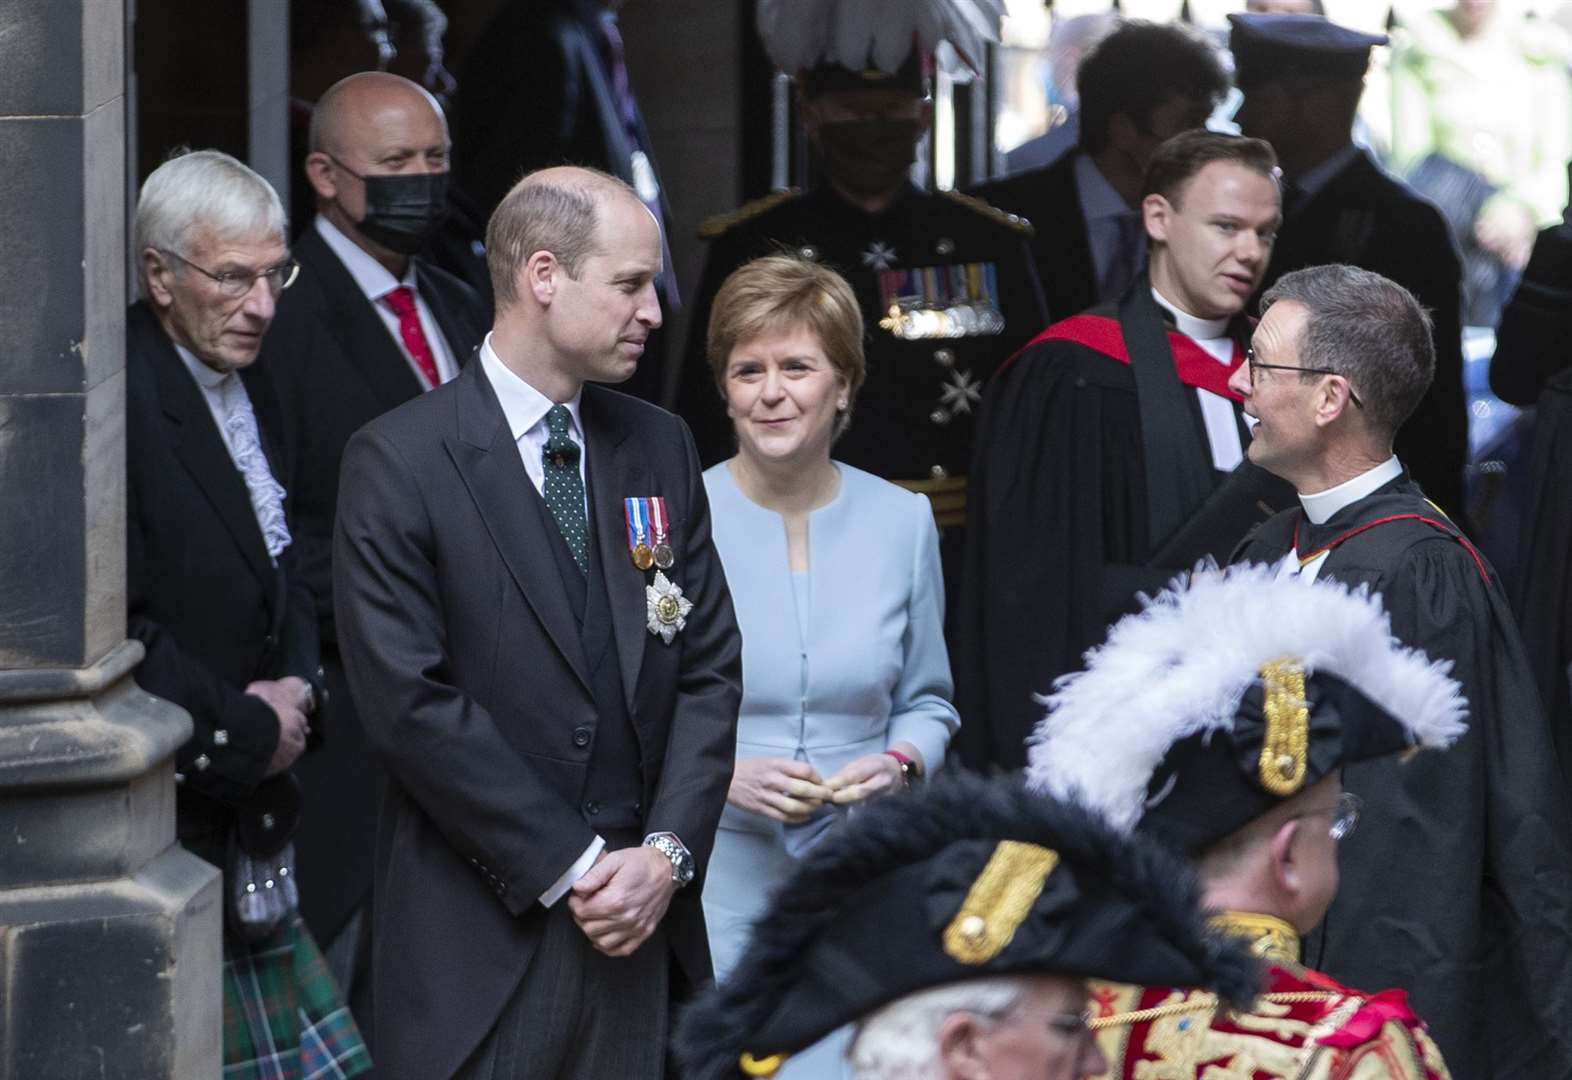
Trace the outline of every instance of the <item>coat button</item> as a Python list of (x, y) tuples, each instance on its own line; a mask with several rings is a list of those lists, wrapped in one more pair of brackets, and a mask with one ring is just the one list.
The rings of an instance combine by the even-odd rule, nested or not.
[(200, 754), (194, 759), (193, 764), (195, 768), (199, 771), (207, 769), (211, 763), (211, 759), (205, 754)]
[(226, 729), (216, 729), (213, 734), (213, 741), (214, 745), (220, 747), (227, 746), (229, 739), (229, 735)]
[(589, 745), (591, 738), (590, 730), (584, 727), (580, 727), (573, 730), (572, 737), (573, 742), (576, 747), (583, 748)]
[(590, 815), (597, 815), (601, 809), (601, 805), (598, 801), (590, 800), (585, 806), (585, 811)]
[(267, 649), (271, 649), (276, 645), (277, 641), (276, 636), (272, 634), (267, 634), (264, 639), (264, 644)]

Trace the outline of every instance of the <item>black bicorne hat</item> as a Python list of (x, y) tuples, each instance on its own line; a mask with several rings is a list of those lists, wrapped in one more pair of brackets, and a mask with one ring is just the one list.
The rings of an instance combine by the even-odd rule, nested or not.
[(1248, 1003), (1259, 988), (1259, 967), (1242, 946), (1206, 931), (1199, 907), (1199, 888), (1190, 870), (1150, 841), (1121, 836), (1091, 811), (1030, 792), (1020, 783), (957, 776), (939, 778), (922, 793), (872, 804), (809, 853), (799, 870), (774, 897), (739, 965), (723, 986), (706, 991), (682, 1016), (676, 1035), (676, 1052), (692, 1080), (769, 1074), (782, 1058), (893, 1001), (916, 991), (977, 977), (1024, 973), (1092, 977), (1127, 982), (1210, 988), (1231, 1003)]
[(1047, 700), (1048, 712), (1030, 741), (1028, 775), (1032, 787), (1091, 806), (1120, 828), (1142, 830), (1187, 853), (1197, 853), (1349, 763), (1430, 747), (1445, 747), (1465, 731), (1466, 701), (1446, 662), (1434, 662), (1394, 640), (1386, 612), (1368, 591), (1280, 574), (1276, 567), (1240, 565), (1221, 571), (1212, 566), (1184, 579), (1111, 628), (1107, 642), (1087, 653), (1085, 669), (1061, 680)]

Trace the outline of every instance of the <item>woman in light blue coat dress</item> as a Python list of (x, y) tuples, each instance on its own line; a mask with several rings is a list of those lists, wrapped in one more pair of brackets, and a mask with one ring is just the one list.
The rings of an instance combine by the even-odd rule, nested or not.
[(708, 869), (704, 905), (717, 978), (727, 978), (770, 894), (807, 849), (867, 799), (897, 794), (941, 764), (958, 722), (943, 634), (943, 591), (936, 526), (927, 498), (830, 459), (831, 443), (847, 423), (864, 374), (863, 327), (855, 296), (842, 277), (814, 262), (772, 255), (736, 270), (716, 296), (708, 336), (710, 362), (737, 432), (738, 454), (704, 473), (714, 530), (743, 637), (744, 692), (738, 734), (736, 770)]

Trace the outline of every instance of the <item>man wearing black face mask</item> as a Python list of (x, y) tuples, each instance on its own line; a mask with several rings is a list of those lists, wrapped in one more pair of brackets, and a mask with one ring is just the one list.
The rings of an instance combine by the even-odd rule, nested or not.
[(360, 1020), (364, 1020), (356, 992), (368, 983), (352, 962), (370, 886), (380, 774), (370, 765), (338, 658), (332, 614), (330, 552), (342, 451), (352, 433), (375, 417), (454, 377), (480, 342), (487, 322), (482, 301), (471, 288), (416, 256), (440, 224), (446, 204), (449, 141), (445, 120), (430, 93), (407, 79), (384, 72), (363, 72), (342, 80), (323, 93), (312, 116), (306, 175), (316, 195), (317, 216), (301, 231), (293, 252), (301, 265), (299, 280), (282, 301), (265, 347), (280, 387), (285, 419), (300, 462), (300, 478), (291, 491), (303, 579), (316, 596), (331, 709), (323, 752), (299, 775), (318, 824), (298, 843), (301, 870), (316, 886), (302, 912), (316, 937), (325, 943), (346, 939), (329, 952)]
[[(836, 459), (929, 495), (939, 527), (946, 582), (958, 583), (966, 510), (966, 481), (976, 409), (990, 374), (1047, 323), (1027, 243), (1030, 223), (955, 192), (930, 193), (916, 188), (907, 177), (929, 120), (920, 42), (891, 73), (875, 68), (875, 42), (869, 41), (868, 61), (855, 70), (818, 57), (802, 65), (767, 37), (766, 46), (797, 81), (804, 129), (822, 168), (823, 184), (807, 193), (777, 192), (707, 224), (701, 234), (713, 240), (693, 307), (676, 408), (694, 432), (701, 459), (708, 465), (734, 453), (734, 437), (705, 358), (704, 346), (713, 296), (729, 273), (742, 263), (783, 246), (833, 267), (851, 283), (859, 299), (866, 330), (867, 382), (858, 400), (856, 419), (835, 444)], [(793, 12), (788, 7), (759, 25), (779, 27)]]

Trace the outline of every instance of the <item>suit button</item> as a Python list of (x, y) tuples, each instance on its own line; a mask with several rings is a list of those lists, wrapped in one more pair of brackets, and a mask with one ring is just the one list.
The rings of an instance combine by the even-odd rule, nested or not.
[(597, 801), (592, 800), (585, 805), (585, 811), (590, 815), (597, 815), (601, 809), (601, 804)]
[(276, 645), (277, 641), (276, 636), (272, 634), (267, 634), (264, 639), (264, 644), (266, 648), (271, 649)]
[(573, 742), (576, 747), (583, 748), (589, 745), (591, 737), (590, 732), (587, 728), (580, 727), (574, 729), (572, 735)]

